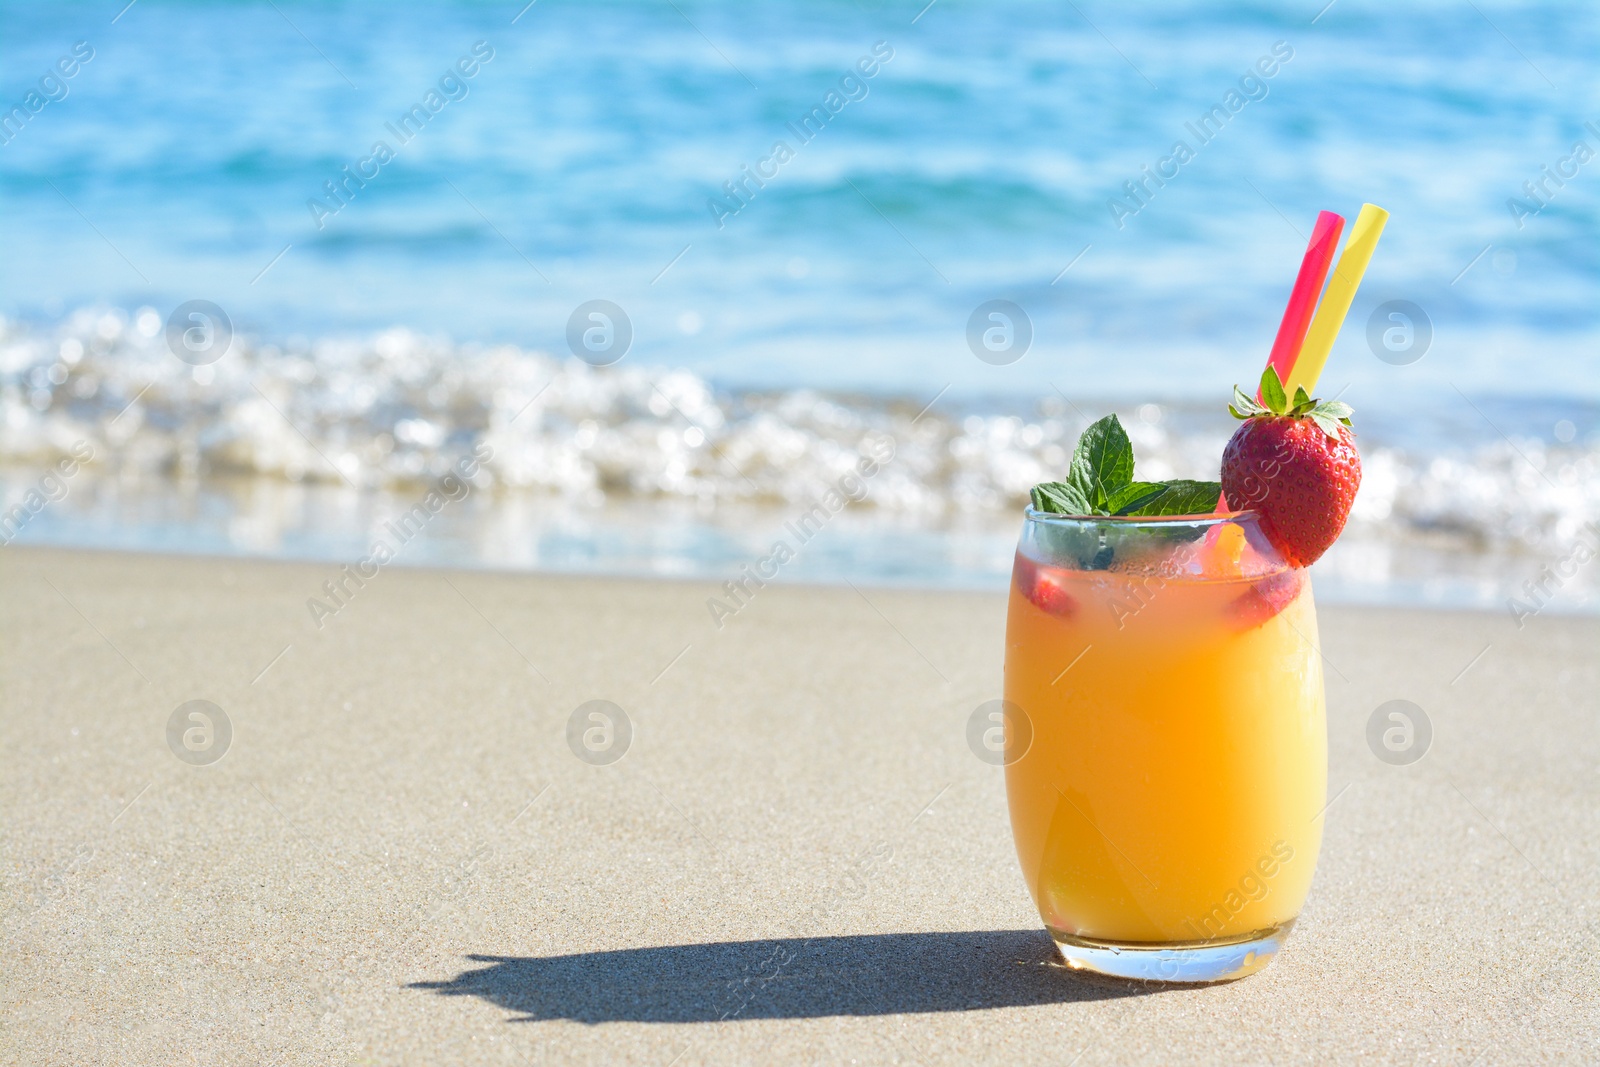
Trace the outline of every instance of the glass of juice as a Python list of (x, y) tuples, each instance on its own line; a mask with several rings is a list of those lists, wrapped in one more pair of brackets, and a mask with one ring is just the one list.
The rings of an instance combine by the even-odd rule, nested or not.
[(1045, 925), (1068, 966), (1125, 978), (1203, 983), (1242, 977), (1268, 964), (1282, 945), (1307, 896), (1319, 850), (1327, 781), (1324, 695), (1311, 581), (1274, 551), (1253, 513), (1143, 518), (1069, 517), (1028, 509), (1016, 558), (1007, 624), (1005, 665), (1006, 781), (1011, 822), (1021, 867)]

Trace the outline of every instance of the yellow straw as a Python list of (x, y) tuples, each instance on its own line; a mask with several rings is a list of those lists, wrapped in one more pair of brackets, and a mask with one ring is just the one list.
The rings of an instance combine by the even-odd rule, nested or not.
[(1297, 386), (1303, 386), (1309, 395), (1315, 395), (1315, 387), (1371, 258), (1388, 217), (1388, 212), (1368, 202), (1362, 206), (1331, 276), (1285, 386), (1286, 393), (1292, 397)]

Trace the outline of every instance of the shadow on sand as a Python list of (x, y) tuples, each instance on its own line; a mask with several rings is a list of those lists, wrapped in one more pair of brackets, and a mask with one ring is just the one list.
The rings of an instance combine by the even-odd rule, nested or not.
[(1047, 934), (1037, 930), (882, 934), (653, 947), (546, 957), (468, 956), (479, 965), (448, 981), (416, 982), (409, 987), (448, 996), (476, 996), (520, 1014), (514, 1021), (572, 1020), (587, 1023), (622, 1021), (678, 1023), (744, 1019), (787, 1019), (959, 1011), (1101, 1000), (1157, 992), (1161, 987), (1081, 977), (1060, 967)]

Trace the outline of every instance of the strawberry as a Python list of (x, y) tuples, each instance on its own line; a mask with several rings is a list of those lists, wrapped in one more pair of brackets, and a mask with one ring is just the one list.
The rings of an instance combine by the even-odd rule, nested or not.
[(1266, 537), (1291, 566), (1305, 567), (1316, 561), (1338, 537), (1344, 527), (1361, 478), (1360, 460), (1350, 428), (1351, 407), (1340, 402), (1313, 400), (1299, 387), (1291, 404), (1274, 369), (1269, 367), (1262, 376), (1259, 404), (1236, 388), (1230, 411), (1243, 422), (1225, 448), (1220, 475), (1224, 494), (1233, 506), (1257, 511)]
[(1015, 558), (1013, 579), (1017, 590), (1038, 608), (1048, 614), (1062, 618), (1070, 617), (1076, 610), (1076, 602), (1064, 589), (1052, 569), (1033, 561), (1019, 551)]

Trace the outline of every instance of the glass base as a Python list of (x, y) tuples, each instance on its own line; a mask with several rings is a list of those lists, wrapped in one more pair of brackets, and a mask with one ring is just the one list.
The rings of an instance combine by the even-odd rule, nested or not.
[(1063, 960), (1071, 968), (1124, 979), (1177, 983), (1202, 983), (1230, 981), (1255, 973), (1270, 963), (1285, 941), (1295, 922), (1291, 920), (1279, 925), (1224, 939), (1164, 942), (1122, 942), (1085, 938), (1054, 930), (1049, 931)]

